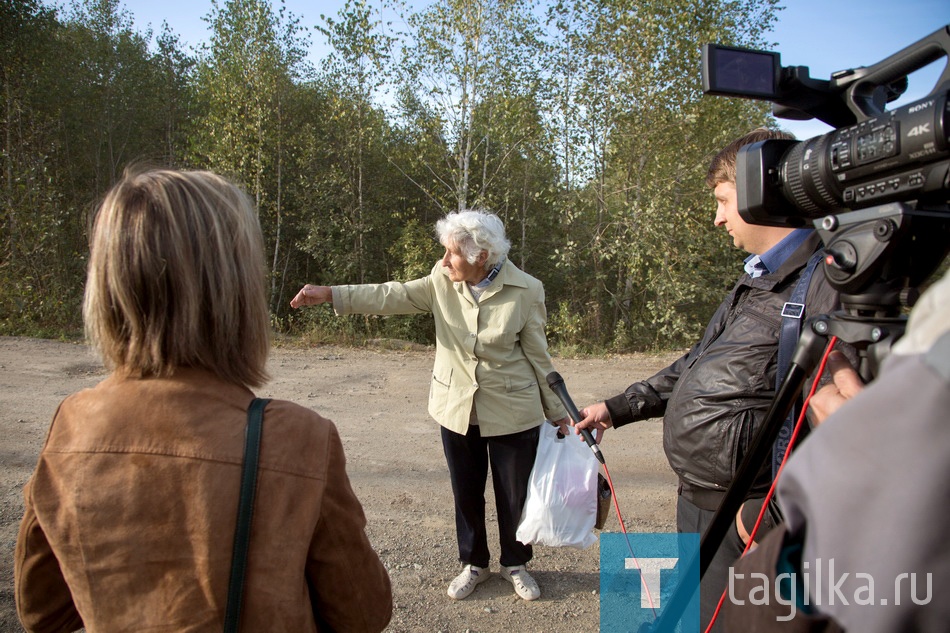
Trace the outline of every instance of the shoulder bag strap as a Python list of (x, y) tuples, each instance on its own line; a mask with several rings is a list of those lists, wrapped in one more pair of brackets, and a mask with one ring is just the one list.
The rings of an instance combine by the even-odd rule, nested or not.
[[(787, 373), (799, 341), (801, 330), (801, 323), (805, 313), (805, 302), (809, 285), (819, 263), (824, 257), (824, 249), (819, 249), (809, 259), (788, 301), (784, 305), (782, 312), (782, 328), (780, 333), (776, 374), (776, 394), (781, 386)], [(772, 474), (774, 480), (789, 445), (796, 420), (800, 411), (800, 405), (796, 403), (783, 423), (773, 448), (772, 463)]]
[(244, 459), (240, 488), (240, 496), (233, 549), (231, 570), (224, 626), (225, 633), (236, 633), (238, 629), (242, 602), (254, 500), (256, 490), (259, 452), (264, 410), (269, 400), (255, 398), (249, 406), (245, 440)]

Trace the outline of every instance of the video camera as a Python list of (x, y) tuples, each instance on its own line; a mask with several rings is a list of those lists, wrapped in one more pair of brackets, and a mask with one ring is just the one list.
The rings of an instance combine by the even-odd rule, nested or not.
[(950, 188), (950, 65), (946, 66), (933, 91), (925, 98), (886, 113), (884, 107), (906, 91), (908, 74), (950, 54), (950, 24), (872, 66), (838, 71), (828, 80), (812, 79), (806, 66), (781, 67), (780, 53), (709, 44), (702, 48), (703, 93), (771, 101), (775, 117), (802, 120), (816, 118), (838, 129), (806, 141), (769, 140), (741, 148), (737, 158), (737, 189), (739, 214), (749, 223), (798, 227), (826, 215), (893, 202), (917, 201), (918, 205), (946, 205)]
[(827, 279), (841, 293), (843, 306), (853, 312), (886, 312), (893, 316), (914, 300), (907, 292), (925, 281), (942, 262), (950, 246), (950, 66), (946, 65), (933, 90), (925, 98), (887, 112), (884, 107), (906, 92), (909, 73), (950, 55), (950, 24), (874, 65), (836, 72), (827, 80), (811, 79), (807, 66), (781, 67), (780, 53), (709, 44), (702, 49), (703, 93), (772, 101), (775, 117), (802, 120), (816, 118), (838, 129), (805, 141), (767, 140), (742, 147), (736, 158), (737, 211), (750, 224), (798, 227), (813, 223), (820, 232), (829, 257), (824, 268)]

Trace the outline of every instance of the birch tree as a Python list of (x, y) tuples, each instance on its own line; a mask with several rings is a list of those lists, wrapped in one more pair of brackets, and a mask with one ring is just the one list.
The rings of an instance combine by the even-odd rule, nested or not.
[[(331, 88), (328, 115), (341, 132), (337, 137), (341, 218), (345, 224), (354, 270), (353, 282), (364, 283), (374, 254), (378, 255), (380, 250), (367, 242), (381, 236), (387, 223), (387, 213), (373, 204), (380, 199), (378, 188), (368, 186), (368, 176), (375, 172), (377, 179), (386, 124), (382, 111), (374, 106), (376, 97), (387, 81), (388, 66), (395, 37), (387, 32), (382, 16), (386, 3), (374, 10), (366, 0), (348, 0), (335, 16), (321, 16), (325, 25), (319, 28), (332, 49), (323, 64), (325, 81)], [(328, 221), (333, 218), (317, 217), (314, 222)]]
[(262, 227), (270, 247), (272, 305), (276, 310), (288, 255), (283, 239), (287, 185), (285, 162), (292, 149), (294, 138), (288, 127), (287, 108), (296, 83), (307, 70), (304, 60), (306, 40), (298, 21), (282, 7), (276, 14), (267, 0), (227, 0), (222, 6), (213, 0), (211, 13), (208, 18), (212, 32), (210, 41), (199, 64), (198, 77), (203, 110), (194, 145), (196, 162), (237, 178), (254, 198), (261, 215)]
[(428, 193), (451, 209), (464, 209), (482, 204), (495, 168), (485, 161), (480, 172), (475, 170), (476, 161), (490, 153), (500, 114), (490, 106), (491, 95), (503, 94), (513, 97), (534, 89), (532, 83), (536, 75), (531, 65), (538, 61), (534, 4), (525, 0), (439, 0), (409, 17), (411, 36), (403, 62), (403, 84), (411, 94), (404, 94), (403, 103), (423, 104), (435, 117), (435, 125), (430, 131), (443, 146), (445, 155), (441, 164), (427, 164), (426, 168), (437, 185)]

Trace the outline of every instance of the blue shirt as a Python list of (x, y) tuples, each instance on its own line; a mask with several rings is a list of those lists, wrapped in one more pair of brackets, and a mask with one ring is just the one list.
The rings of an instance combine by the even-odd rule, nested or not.
[(800, 228), (794, 230), (769, 250), (761, 255), (751, 255), (744, 260), (744, 269), (753, 279), (765, 274), (773, 273), (806, 241), (814, 230), (809, 228)]

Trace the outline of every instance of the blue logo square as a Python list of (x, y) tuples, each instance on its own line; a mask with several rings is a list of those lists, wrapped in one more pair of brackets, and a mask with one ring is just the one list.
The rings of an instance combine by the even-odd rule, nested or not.
[[(699, 535), (694, 533), (638, 533), (632, 534), (602, 533), (600, 540), (600, 633), (699, 633)], [(682, 617), (668, 621), (673, 614), (664, 612), (680, 582), (685, 583), (681, 591), (688, 590), (692, 595), (682, 612)], [(662, 629), (658, 628), (660, 615), (665, 615)]]

